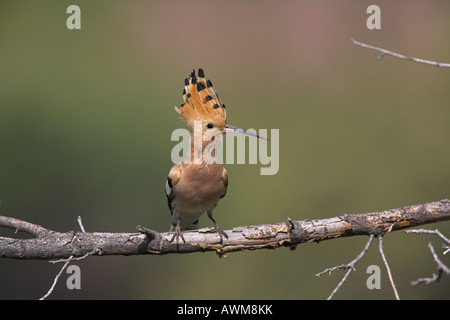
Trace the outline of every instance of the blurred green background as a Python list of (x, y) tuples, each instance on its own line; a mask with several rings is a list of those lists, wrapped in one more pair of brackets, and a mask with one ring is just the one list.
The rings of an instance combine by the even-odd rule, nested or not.
[[(171, 221), (164, 193), (164, 183), (171, 164), (172, 130), (186, 127), (172, 108), (182, 102), (183, 79), (195, 68), (203, 67), (227, 106), (229, 123), (240, 127), (280, 129), (280, 170), (275, 176), (260, 176), (259, 165), (226, 165), (230, 181), (228, 193), (215, 210), (216, 219), (224, 229), (243, 225), (282, 222), (288, 219), (320, 219), (347, 213), (362, 213), (439, 200), (450, 196), (450, 70), (410, 62), (386, 56), (378, 62), (376, 52), (354, 46), (350, 38), (413, 56), (450, 63), (450, 1), (376, 1), (381, 9), (381, 30), (366, 29), (366, 8), (375, 1), (139, 1), (0, 1), (0, 214), (30, 221), (58, 231), (78, 230), (77, 215), (81, 215), (86, 231), (134, 232), (137, 224), (167, 232)], [(367, 238), (354, 237), (297, 246), (296, 250), (283, 249), (236, 253), (220, 259), (213, 253), (163, 256), (93, 257), (74, 263), (81, 267), (81, 290), (67, 290), (64, 273), (50, 299), (325, 299), (341, 279), (342, 271), (318, 278), (314, 276), (325, 268), (349, 262), (362, 250)], [(402, 230), (385, 236), (385, 250), (401, 299), (449, 299), (448, 277), (430, 286), (410, 287), (409, 282), (437, 271), (426, 243), (430, 240), (440, 253), (440, 240), (427, 235), (407, 235)], [(46, 293), (61, 266), (42, 261), (0, 260), (0, 299), (37, 299)], [(335, 299), (390, 299), (394, 297), (375, 243)], [(366, 268), (374, 263), (382, 267), (382, 290), (368, 290)], [(81, 7), (81, 30), (66, 29), (67, 7), (73, 3)], [(449, 222), (426, 226), (437, 228), (450, 237)], [(212, 225), (204, 216), (199, 223), (201, 227)], [(13, 233), (0, 229), (1, 236)], [(449, 265), (448, 257), (440, 257)]]

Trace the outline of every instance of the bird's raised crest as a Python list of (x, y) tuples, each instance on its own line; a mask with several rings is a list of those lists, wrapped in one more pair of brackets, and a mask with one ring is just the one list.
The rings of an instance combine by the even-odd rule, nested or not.
[(218, 93), (214, 88), (211, 81), (205, 79), (204, 72), (200, 67), (198, 70), (198, 78), (195, 74), (195, 70), (190, 74), (189, 78), (185, 78), (185, 86), (183, 92), (183, 97), (184, 103), (174, 109), (181, 115), (182, 120), (186, 122), (192, 129), (193, 125), (193, 122), (197, 120), (208, 119), (213, 119), (217, 126), (222, 129), (226, 124), (226, 112), (225, 105), (220, 101)]

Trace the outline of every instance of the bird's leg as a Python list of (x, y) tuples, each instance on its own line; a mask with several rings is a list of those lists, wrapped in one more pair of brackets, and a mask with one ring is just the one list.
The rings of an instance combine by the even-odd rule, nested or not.
[(212, 215), (212, 211), (207, 211), (207, 213), (208, 217), (212, 220), (215, 226), (215, 230), (218, 234), (220, 238), (220, 242), (222, 245), (223, 241), (223, 236), (227, 239), (229, 238), (226, 232), (224, 232), (220, 226), (219, 226), (215, 220)]
[(172, 238), (169, 242), (172, 243), (176, 238), (176, 244), (178, 248), (179, 242), (179, 238), (181, 238), (185, 244), (186, 242), (182, 234), (181, 228), (180, 223), (181, 225), (181, 217), (178, 217), (177, 220), (177, 224), (175, 230), (175, 232)]

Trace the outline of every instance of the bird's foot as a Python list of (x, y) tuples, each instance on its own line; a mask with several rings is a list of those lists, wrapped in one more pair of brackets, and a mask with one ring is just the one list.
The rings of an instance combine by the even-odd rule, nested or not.
[(179, 245), (179, 239), (180, 237), (183, 241), (183, 243), (187, 243), (186, 242), (183, 235), (181, 230), (180, 223), (178, 223), (175, 229), (175, 231), (173, 236), (169, 242), (172, 243), (175, 239), (176, 241), (177, 248)]
[(220, 244), (223, 244), (223, 238), (224, 236), (227, 240), (229, 237), (225, 231), (223, 231), (223, 230), (216, 222), (215, 227), (215, 232), (217, 232), (220, 238)]
[(207, 214), (211, 221), (214, 223), (215, 227), (215, 232), (217, 232), (220, 238), (220, 244), (223, 244), (223, 238), (224, 236), (227, 240), (229, 238), (227, 234), (226, 234), (215, 220), (212, 215), (212, 211), (207, 211)]

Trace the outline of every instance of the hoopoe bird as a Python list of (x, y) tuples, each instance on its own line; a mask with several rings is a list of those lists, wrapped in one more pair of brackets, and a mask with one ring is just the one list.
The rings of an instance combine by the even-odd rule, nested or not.
[[(227, 118), (225, 105), (220, 101), (219, 97), (210, 80), (205, 80), (204, 72), (200, 67), (197, 78), (194, 70), (186, 80), (183, 92), (183, 102), (179, 107), (175, 107), (176, 112), (181, 115), (181, 119), (187, 123), (191, 132), (191, 152), (184, 161), (173, 166), (170, 170), (166, 181), (165, 190), (169, 208), (172, 216), (172, 223), (169, 232), (175, 232), (170, 242), (175, 240), (178, 245), (180, 237), (185, 242), (182, 231), (198, 229), (198, 220), (206, 210), (207, 215), (212, 221), (220, 238), (220, 243), (223, 243), (223, 237), (228, 239), (228, 235), (222, 229), (212, 216), (213, 209), (217, 206), (219, 200), (226, 195), (228, 184), (228, 175), (226, 170), (221, 164), (214, 161), (216, 145), (225, 133), (238, 131), (250, 135), (265, 139), (257, 134), (243, 129), (226, 124)], [(195, 135), (202, 137), (200, 147), (195, 148)]]

